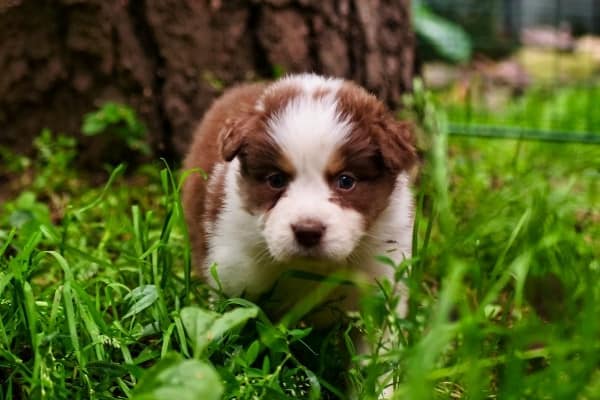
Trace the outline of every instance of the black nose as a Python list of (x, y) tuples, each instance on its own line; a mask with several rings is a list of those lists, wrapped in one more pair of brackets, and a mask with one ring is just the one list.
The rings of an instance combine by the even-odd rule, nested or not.
[(321, 222), (308, 220), (310, 221), (304, 221), (291, 225), (292, 230), (294, 233), (296, 241), (301, 245), (307, 247), (313, 247), (319, 244), (324, 233), (326, 228)]

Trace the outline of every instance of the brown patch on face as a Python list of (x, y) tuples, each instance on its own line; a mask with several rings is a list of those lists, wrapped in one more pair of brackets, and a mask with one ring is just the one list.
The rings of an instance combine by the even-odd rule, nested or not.
[(266, 135), (258, 140), (258, 138), (248, 143), (238, 156), (241, 166), (241, 173), (238, 179), (238, 183), (242, 199), (246, 210), (252, 214), (259, 212), (263, 212), (268, 211), (274, 207), (279, 199), (284, 195), (287, 185), (282, 188), (275, 188), (270, 185), (268, 179), (271, 174), (281, 173), (287, 182), (291, 181), (294, 177), (295, 171), (292, 164), (272, 139)]
[(351, 167), (355, 176), (361, 175), (361, 177), (374, 177), (382, 174), (385, 166), (381, 155), (377, 146), (372, 138), (367, 135), (358, 135), (353, 132), (340, 148), (335, 152), (328, 162), (326, 174), (333, 177), (341, 172), (348, 171)]
[(274, 147), (266, 131), (266, 127), (269, 120), (288, 105), (293, 99), (301, 94), (300, 88), (291, 84), (265, 90), (255, 104), (250, 107), (246, 107), (240, 111), (240, 113), (234, 117), (226, 120), (220, 133), (219, 138), (220, 147), (222, 156), (225, 161), (231, 161), (245, 148), (249, 146), (256, 148), (266, 144), (265, 150), (258, 150), (266, 153), (265, 156), (273, 155), (268, 153)]
[(285, 193), (285, 188), (274, 188), (269, 185), (267, 177), (274, 173), (282, 173), (289, 182), (294, 174), (294, 169), (291, 163), (273, 139), (267, 132), (266, 128), (269, 120), (282, 110), (295, 98), (301, 94), (300, 88), (291, 84), (286, 86), (276, 87), (264, 92), (259, 102), (261, 106), (253, 108), (243, 117), (231, 122), (223, 131), (221, 138), (222, 144), (223, 156), (228, 162), (237, 156), (241, 166), (241, 172), (238, 183), (245, 209), (249, 212), (267, 211), (274, 207), (278, 200)]
[[(410, 168), (416, 159), (411, 133), (407, 123), (395, 121), (382, 103), (359, 87), (351, 83), (345, 83), (338, 92), (338, 107), (343, 115), (351, 121), (353, 129), (347, 140), (337, 151), (328, 162), (326, 177), (334, 194), (330, 200), (343, 207), (354, 209), (364, 216), (368, 228), (388, 205), (390, 196), (394, 189), (396, 179), (399, 173)], [(339, 189), (337, 180), (341, 174), (346, 174), (356, 179), (355, 186), (349, 190)]]
[[(238, 115), (225, 121), (219, 136), (222, 156), (225, 161), (230, 161), (234, 159), (243, 148), (253, 143), (262, 144), (268, 140), (268, 136), (266, 132), (267, 121), (283, 109), (295, 98), (301, 94), (300, 88), (291, 84), (283, 86), (265, 90), (256, 104), (242, 109)], [(259, 103), (262, 107), (256, 107)], [(268, 147), (265, 151), (269, 151)]]
[[(366, 224), (365, 229), (369, 228), (389, 203), (389, 198), (395, 187), (396, 174), (392, 173), (384, 164), (382, 157), (371, 144), (367, 145), (360, 142), (355, 142), (351, 140), (341, 147), (333, 156), (328, 165), (326, 178), (330, 185), (333, 195), (329, 200), (345, 208), (351, 208), (363, 215)], [(355, 178), (355, 186), (349, 190), (345, 190), (338, 187), (338, 178), (344, 174)]]
[(341, 113), (351, 121), (354, 127), (349, 140), (355, 144), (350, 146), (360, 150), (372, 145), (381, 156), (384, 164), (391, 173), (396, 174), (409, 169), (416, 162), (416, 152), (414, 146), (414, 140), (409, 123), (402, 121), (396, 121), (381, 101), (358, 86), (349, 82), (345, 82), (337, 93), (338, 107)]

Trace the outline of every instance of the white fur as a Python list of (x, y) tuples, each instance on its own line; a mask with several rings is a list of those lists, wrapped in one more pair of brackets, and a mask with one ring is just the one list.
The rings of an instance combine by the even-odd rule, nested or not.
[[(244, 296), (257, 301), (261, 295), (268, 292), (275, 307), (268, 310), (276, 315), (290, 309), (312, 294), (321, 282), (289, 276), (285, 279), (278, 279), (293, 269), (301, 269), (316, 274), (330, 274), (338, 271), (357, 282), (358, 286), (340, 285), (330, 292), (325, 309), (311, 314), (310, 323), (316, 327), (328, 326), (337, 316), (336, 311), (355, 310), (359, 304), (359, 288), (385, 278), (393, 281), (395, 270), (389, 266), (376, 261), (375, 256), (386, 255), (398, 263), (411, 255), (413, 215), (412, 195), (410, 191), (408, 175), (404, 172), (398, 176), (386, 207), (368, 227), (362, 214), (350, 208), (344, 208), (332, 201), (333, 193), (325, 174), (326, 167), (338, 148), (344, 144), (353, 128), (350, 120), (338, 111), (336, 94), (343, 84), (343, 80), (324, 78), (311, 74), (288, 76), (269, 86), (253, 107), (264, 112), (264, 98), (274, 91), (291, 87), (301, 90), (300, 96), (294, 96), (283, 109), (266, 121), (267, 132), (278, 145), (294, 167), (294, 177), (273, 208), (264, 212), (248, 211), (244, 204), (240, 186), (240, 163), (237, 158), (228, 163), (222, 162), (215, 165), (206, 188), (206, 214), (202, 217), (207, 241), (206, 267), (216, 263), (220, 287), (229, 296)], [(307, 248), (298, 245), (291, 226), (305, 220), (315, 220), (326, 226), (320, 245)], [(408, 293), (406, 286), (400, 285), (398, 292), (401, 298), (396, 310), (399, 317), (406, 317)], [(359, 338), (355, 344), (361, 353), (369, 352), (367, 342)], [(214, 222), (210, 215), (220, 199), (223, 204)], [(215, 288), (219, 285), (209, 273), (209, 283)], [(220, 183), (224, 183), (223, 198), (218, 198)], [(387, 389), (383, 395), (386, 399), (391, 396), (391, 389)]]
[(268, 268), (269, 262), (262, 263), (262, 256), (266, 250), (265, 244), (261, 232), (259, 218), (245, 211), (238, 191), (237, 182), (240, 167), (239, 160), (235, 159), (226, 165), (224, 205), (215, 223), (215, 228), (208, 236), (208, 263), (217, 263), (219, 276), (226, 294), (233, 296), (239, 296), (244, 293), (253, 298), (269, 288), (273, 283), (276, 277), (272, 268)]
[[(342, 208), (328, 200), (332, 194), (322, 175), (318, 171), (307, 168), (290, 185), (284, 197), (282, 197), (272, 211), (264, 216), (264, 233), (271, 255), (278, 261), (286, 261), (296, 256), (320, 256), (336, 262), (343, 262), (351, 253), (361, 238), (364, 222), (362, 215), (354, 210)], [(326, 228), (321, 244), (318, 249), (304, 249), (297, 244), (290, 225), (300, 223), (304, 220), (315, 220), (321, 222)]]
[[(317, 90), (326, 89), (336, 92), (342, 85), (344, 80), (337, 78), (331, 78), (323, 77), (313, 73), (304, 73), (302, 74), (288, 75), (272, 84), (263, 94), (263, 97), (283, 87), (292, 86), (301, 88), (303, 92), (309, 95), (314, 94)], [(264, 110), (263, 100), (262, 98), (257, 102), (256, 109), (260, 111)]]
[[(227, 165), (224, 206), (217, 219), (214, 230), (208, 237), (209, 244), (208, 263), (215, 262), (218, 266), (218, 273), (224, 292), (232, 297), (244, 294), (253, 300), (272, 287), (281, 274), (286, 271), (284, 262), (279, 262), (272, 257), (267, 242), (268, 233), (264, 223), (265, 215), (255, 216), (245, 211), (237, 187), (237, 176), (239, 172), (239, 162), (235, 160)], [(386, 278), (393, 280), (394, 271), (388, 266), (377, 262), (373, 257), (383, 253), (398, 262), (411, 255), (412, 221), (412, 201), (407, 177), (404, 173), (398, 177), (396, 188), (391, 195), (389, 204), (375, 224), (365, 233), (361, 229), (353, 230), (344, 234), (354, 236), (350, 241), (363, 239), (355, 258), (350, 263), (334, 262), (327, 264), (331, 270), (312, 271), (316, 273), (327, 273), (338, 268), (358, 273), (367, 283)], [(277, 205), (270, 215), (273, 222), (271, 230), (276, 230), (284, 224), (277, 224), (279, 217), (289, 211), (291, 215), (295, 215), (303, 209), (293, 210), (282, 207), (277, 211)], [(286, 292), (286, 301), (293, 305), (310, 291), (305, 287), (297, 292)], [(396, 311), (401, 318), (406, 315), (406, 295)], [(350, 221), (342, 219), (336, 221), (342, 225)], [(340, 213), (331, 215), (331, 219), (340, 218)], [(400, 294), (406, 294), (406, 288), (400, 287)], [(338, 242), (343, 248), (349, 242)], [(212, 285), (216, 287), (216, 282), (212, 281)], [(323, 263), (316, 266), (323, 268)]]
[[(226, 171), (226, 167), (225, 163), (219, 163), (214, 166), (209, 180), (207, 184), (206, 203), (206, 210), (212, 209), (216, 205), (212, 203), (218, 200), (216, 196), (217, 190), (218, 185)], [(211, 235), (214, 229), (213, 223), (211, 222), (211, 218), (207, 215), (205, 215), (203, 220), (204, 226), (205, 231), (207, 235)]]
[[(236, 159), (217, 170), (225, 175), (224, 205), (212, 229), (208, 230), (208, 263), (217, 262), (219, 278), (226, 294), (233, 296), (246, 295), (252, 300), (271, 288), (284, 271), (290, 268), (287, 261), (300, 259), (312, 273), (330, 273), (336, 270), (346, 270), (359, 273), (368, 281), (385, 277), (393, 279), (393, 269), (375, 261), (373, 256), (384, 253), (398, 262), (410, 255), (412, 231), (412, 203), (407, 174), (402, 174), (398, 177), (387, 207), (366, 233), (364, 217), (354, 209), (343, 208), (331, 201), (332, 193), (324, 173), (327, 163), (338, 147), (343, 144), (351, 130), (351, 124), (341, 116), (336, 106), (336, 92), (343, 81), (306, 74), (282, 79), (267, 90), (273, 90), (284, 85), (293, 85), (301, 89), (303, 94), (292, 101), (267, 123), (268, 132), (282, 149), (295, 168), (296, 174), (283, 195), (272, 209), (259, 215), (253, 215), (245, 210), (238, 185), (241, 164)], [(297, 244), (291, 226), (306, 219), (316, 220), (327, 226), (319, 247), (306, 249)], [(292, 305), (307, 294), (307, 286), (285, 286), (285, 301)], [(331, 90), (327, 95), (315, 97), (311, 94), (324, 88)], [(400, 316), (406, 315), (406, 306), (399, 308)], [(317, 262), (313, 259), (325, 259), (329, 262)], [(260, 99), (256, 108), (263, 107)]]
[[(297, 84), (302, 90), (304, 94), (295, 98), (268, 122), (267, 131), (294, 166), (296, 174), (283, 196), (272, 211), (264, 216), (263, 221), (265, 238), (271, 254), (277, 261), (285, 261), (297, 255), (323, 256), (335, 261), (342, 261), (349, 256), (359, 240), (364, 222), (361, 214), (351, 209), (344, 209), (328, 200), (333, 196), (324, 174), (328, 161), (338, 147), (342, 145), (351, 131), (351, 124), (339, 114), (336, 103), (337, 81), (325, 81), (322, 86), (318, 86), (318, 78), (313, 75), (302, 75), (298, 80), (287, 79), (288, 84)], [(303, 249), (296, 242), (290, 226), (303, 220), (316, 220), (327, 226), (319, 252)], [(327, 95), (313, 98), (313, 92), (324, 86), (331, 90)]]

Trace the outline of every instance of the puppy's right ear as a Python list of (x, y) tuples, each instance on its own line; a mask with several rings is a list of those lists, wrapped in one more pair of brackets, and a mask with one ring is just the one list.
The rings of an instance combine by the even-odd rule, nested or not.
[(243, 146), (245, 139), (245, 135), (243, 130), (241, 121), (234, 119), (227, 119), (219, 135), (220, 149), (223, 159), (228, 162), (234, 159), (240, 151)]

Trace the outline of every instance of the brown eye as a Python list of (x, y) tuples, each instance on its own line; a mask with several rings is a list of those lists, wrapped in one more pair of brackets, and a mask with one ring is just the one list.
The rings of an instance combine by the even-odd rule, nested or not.
[(266, 180), (269, 186), (273, 189), (279, 190), (284, 188), (287, 184), (288, 183), (288, 179), (286, 175), (280, 172), (276, 172), (269, 174), (266, 178)]
[(341, 190), (346, 191), (348, 191), (354, 188), (356, 184), (356, 178), (348, 174), (340, 174), (336, 179), (336, 187)]

